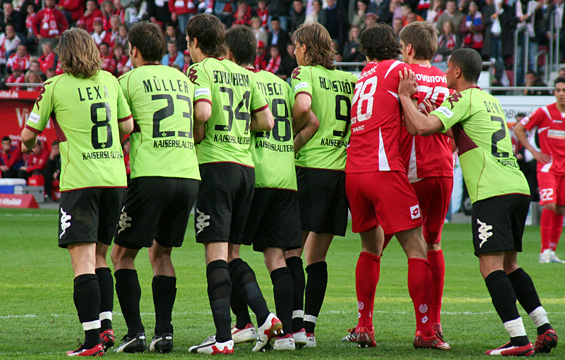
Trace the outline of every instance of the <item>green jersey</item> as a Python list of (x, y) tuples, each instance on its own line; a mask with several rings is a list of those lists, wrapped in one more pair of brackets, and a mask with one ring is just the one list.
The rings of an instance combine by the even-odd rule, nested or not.
[(197, 153), (199, 164), (222, 162), (232, 162), (246, 166), (253, 167), (252, 157), (249, 150), (251, 133), (250, 128), (251, 114), (269, 108), (266, 102), (249, 72), (231, 61), (209, 57), (191, 66), (186, 74), (195, 87), (194, 98), (194, 104), (204, 100), (212, 105), (212, 114), (205, 125), (206, 136), (197, 148)]
[(179, 70), (163, 65), (145, 65), (128, 72), (118, 79), (125, 97), (131, 109), (135, 124), (135, 128), (130, 138), (131, 143), (130, 162), (132, 171), (131, 178), (150, 176), (200, 179), (198, 164), (193, 137), (193, 99), (194, 89), (193, 85)]
[(530, 194), (529, 186), (514, 157), (510, 134), (507, 127), (504, 112), (498, 100), (494, 97), (478, 88), (469, 88), (459, 93), (455, 93), (448, 97), (439, 108), (431, 113), (439, 118), (443, 124), (442, 131), (446, 131), (451, 127), (458, 150), (461, 167), (466, 185), (472, 202), (506, 194)]
[(251, 150), (253, 161), (255, 165), (255, 188), (275, 188), (293, 190), (297, 191), (297, 186), (294, 156), (294, 148), (292, 126), (292, 110), (294, 98), (288, 83), (270, 72), (254, 70), (252, 75), (261, 92), (266, 99), (272, 112), (274, 120), (274, 128), (268, 132), (255, 132), (251, 139)]
[(296, 156), (296, 165), (303, 167), (337, 170), (344, 171), (346, 160), (346, 148), (350, 138), (350, 114), (351, 102), (357, 80), (356, 76), (350, 73), (338, 70), (329, 70), (319, 65), (316, 66), (306, 66), (298, 67), (293, 71), (291, 83), (295, 97), (302, 92), (312, 97), (311, 109), (318, 119), (320, 124), (316, 133), (299, 151)]
[(47, 126), (50, 116), (60, 142), (61, 165), (60, 190), (65, 191), (94, 187), (127, 187), (126, 172), (120, 140), (118, 122), (130, 119), (131, 113), (117, 80), (113, 75), (105, 71), (100, 71), (89, 79), (77, 78), (68, 73), (51, 78), (45, 82), (25, 127), (39, 134)]

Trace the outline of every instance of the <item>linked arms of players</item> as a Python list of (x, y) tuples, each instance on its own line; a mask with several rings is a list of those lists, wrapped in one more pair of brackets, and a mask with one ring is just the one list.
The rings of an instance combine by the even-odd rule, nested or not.
[(408, 132), (414, 135), (418, 134), (424, 136), (430, 135), (437, 132), (443, 128), (443, 124), (437, 116), (433, 115), (426, 115), (420, 112), (413, 102), (412, 95), (416, 93), (417, 89), (417, 85), (415, 76), (413, 72), (405, 68), (404, 70), (399, 72), (400, 79), (399, 84), (398, 93), (407, 123), (406, 123)]
[(520, 142), (527, 150), (531, 152), (535, 159), (543, 164), (545, 164), (551, 160), (550, 156), (535, 149), (532, 145), (528, 140), (525, 127), (521, 122), (517, 122), (513, 129), (515, 136)]
[(295, 135), (294, 144), (295, 153), (297, 153), (303, 145), (307, 143), (315, 134), (319, 127), (319, 121), (316, 115), (311, 111), (311, 97), (306, 94), (299, 93), (296, 98), (292, 111), (293, 123), (293, 131)]

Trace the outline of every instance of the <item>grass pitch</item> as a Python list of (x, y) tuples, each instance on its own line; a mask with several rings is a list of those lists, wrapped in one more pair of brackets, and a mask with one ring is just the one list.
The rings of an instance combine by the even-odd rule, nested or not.
[[(318, 348), (281, 353), (273, 351), (256, 354), (251, 352), (252, 344), (236, 345), (235, 358), (304, 359), (382, 358), (391, 359), (464, 359), (485, 358), (484, 351), (502, 345), (508, 337), (493, 307), (478, 269), (478, 260), (473, 254), (470, 224), (446, 224), (443, 234), (443, 245), (446, 262), (446, 273), (442, 320), (445, 336), (453, 349), (448, 352), (413, 349), (412, 342), (415, 329), (413, 309), (407, 290), (407, 261), (398, 243), (394, 240), (383, 255), (380, 280), (376, 295), (374, 321), (378, 346), (371, 349), (361, 349), (340, 340), (357, 322), (354, 273), (361, 242), (350, 230), (345, 238), (336, 237), (328, 255), (329, 285), (316, 330)], [(76, 339), (83, 337), (72, 299), (73, 276), (68, 252), (57, 247), (57, 211), (0, 209), (0, 359), (63, 359), (65, 351), (77, 348)], [(215, 331), (207, 298), (203, 247), (195, 243), (191, 221), (183, 247), (173, 252), (173, 261), (176, 267), (178, 291), (173, 316), (175, 331), (175, 348), (171, 354), (106, 354), (114, 359), (129, 359), (205, 357), (188, 353), (188, 347), (199, 343)], [(524, 251), (519, 257), (519, 262), (533, 278), (543, 304), (558, 335), (565, 341), (565, 264), (538, 264), (539, 227), (527, 227), (524, 239)], [(153, 336), (154, 317), (151, 290), (152, 274), (146, 251), (141, 251), (136, 262), (142, 289), (141, 311), (148, 339)], [(270, 279), (261, 255), (245, 247), (240, 255), (252, 266), (271, 309), (275, 310)], [(114, 313), (114, 327), (118, 340), (125, 334), (126, 326), (116, 297)], [(519, 308), (531, 341), (535, 340), (535, 327), (523, 310)], [(564, 345), (560, 345), (550, 354), (542, 354), (537, 357), (565, 359)]]

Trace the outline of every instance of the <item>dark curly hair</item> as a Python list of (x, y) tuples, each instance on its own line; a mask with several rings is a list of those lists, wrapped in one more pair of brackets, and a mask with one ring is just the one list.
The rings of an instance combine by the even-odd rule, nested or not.
[(359, 42), (359, 50), (363, 55), (367, 56), (369, 60), (376, 61), (390, 60), (398, 58), (401, 53), (400, 49), (400, 45), (390, 25), (383, 23), (379, 23), (377, 24), (373, 24), (367, 27), (361, 34)]

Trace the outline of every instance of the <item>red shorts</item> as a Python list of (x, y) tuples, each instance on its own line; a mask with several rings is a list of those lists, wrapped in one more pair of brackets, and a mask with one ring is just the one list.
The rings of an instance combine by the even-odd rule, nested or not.
[(394, 234), (398, 232), (415, 228), (422, 225), (422, 218), (417, 197), (405, 174), (400, 172), (372, 172), (368, 173), (346, 173), (346, 192), (352, 215), (352, 230), (357, 233), (364, 232), (376, 227), (380, 224), (386, 234)]
[(448, 210), (453, 186), (453, 178), (447, 177), (431, 177), (422, 179), (412, 184), (417, 196), (422, 214), (423, 220), (423, 229), (425, 241), (429, 244), (439, 243), (441, 239), (440, 235), (444, 224), (446, 215)]
[(538, 184), (539, 188), (540, 200), (539, 204), (542, 205), (550, 203), (555, 203), (558, 205), (565, 205), (565, 175), (556, 175), (551, 173), (539, 172), (538, 170), (537, 174)]

